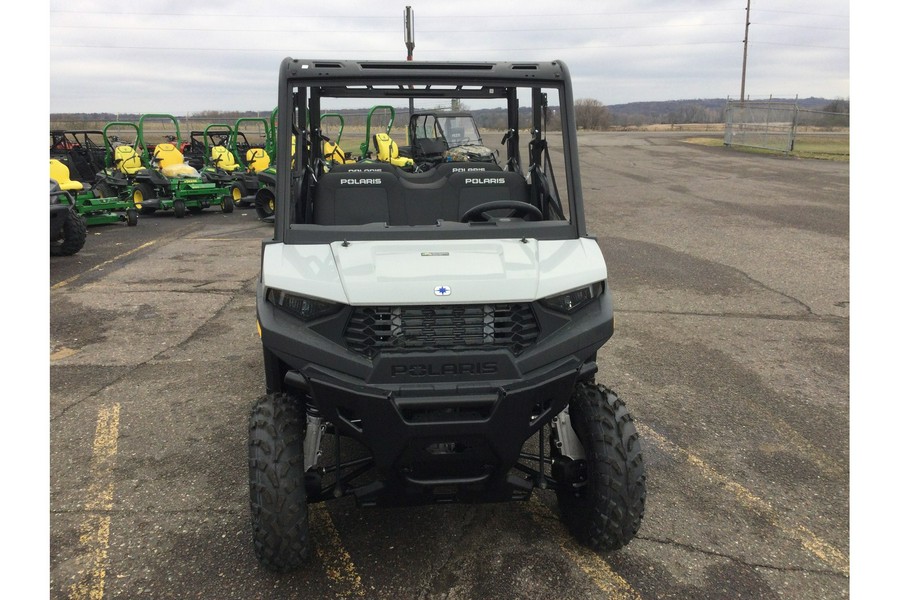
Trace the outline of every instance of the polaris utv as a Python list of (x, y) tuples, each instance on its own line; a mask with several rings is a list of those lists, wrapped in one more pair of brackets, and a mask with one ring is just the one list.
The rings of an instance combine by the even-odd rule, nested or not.
[[(535, 488), (554, 490), (562, 519), (578, 539), (596, 551), (613, 551), (630, 542), (641, 524), (645, 500), (645, 478), (640, 440), (628, 409), (613, 391), (595, 382), (598, 351), (613, 334), (612, 300), (603, 253), (586, 229), (577, 150), (572, 88), (568, 69), (562, 62), (476, 63), (314, 61), (285, 58), (280, 67), (277, 144), (277, 201), (273, 239), (263, 242), (256, 303), (267, 393), (252, 406), (249, 422), (249, 488), (254, 548), (260, 563), (277, 572), (298, 567), (310, 553), (307, 504), (350, 495), (362, 506), (399, 506), (431, 503), (527, 500)], [(381, 101), (431, 112), (458, 99), (471, 110), (503, 107), (508, 127), (494, 136), (497, 162), (472, 161), (464, 152), (426, 172), (410, 172), (386, 161), (325, 166), (319, 116), (354, 103)], [(547, 132), (549, 114), (560, 130)], [(530, 115), (521, 124), (520, 109)]]

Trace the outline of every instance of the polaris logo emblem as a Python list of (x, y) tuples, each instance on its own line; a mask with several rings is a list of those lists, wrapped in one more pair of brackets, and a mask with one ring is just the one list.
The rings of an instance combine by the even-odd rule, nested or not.
[(451, 288), (448, 286), (443, 285), (434, 287), (434, 295), (443, 297), (451, 295)]
[(420, 363), (404, 365), (391, 365), (391, 377), (430, 377), (472, 375), (492, 375), (498, 373), (498, 363), (491, 361), (466, 362), (437, 364), (428, 364)]
[(485, 172), (487, 168), (481, 167), (453, 167), (451, 170), (452, 173), (463, 172)]
[(470, 184), (475, 185), (501, 185), (505, 183), (505, 180), (502, 178), (465, 178), (465, 184), (468, 185)]
[(381, 179), (371, 178), (365, 179), (341, 179), (340, 182), (341, 185), (380, 185), (382, 181)]

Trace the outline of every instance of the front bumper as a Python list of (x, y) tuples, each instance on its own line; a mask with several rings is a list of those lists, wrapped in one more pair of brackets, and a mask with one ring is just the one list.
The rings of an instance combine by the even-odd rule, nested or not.
[(342, 339), (350, 310), (307, 324), (281, 311), (265, 300), (265, 292), (260, 286), (257, 306), (264, 350), (268, 391), (289, 391), (314, 406), (337, 431), (360, 442), (371, 454), (378, 474), (375, 481), (352, 490), (361, 504), (394, 505), (457, 501), (468, 502), (502, 501), (528, 498), (532, 483), (511, 473), (525, 442), (567, 405), (575, 383), (596, 373), (595, 353), (612, 335), (612, 307), (609, 292), (567, 318), (535, 306), (542, 331), (535, 344), (516, 355), (508, 349), (497, 349), (383, 352), (371, 359), (350, 350)]

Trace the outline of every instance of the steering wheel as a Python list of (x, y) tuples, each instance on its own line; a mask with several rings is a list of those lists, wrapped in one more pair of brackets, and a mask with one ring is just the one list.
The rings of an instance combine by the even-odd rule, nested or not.
[(460, 222), (465, 223), (472, 221), (485, 221), (489, 219), (484, 213), (489, 211), (506, 209), (514, 211), (509, 216), (513, 218), (524, 218), (527, 216), (531, 216), (538, 220), (543, 219), (543, 215), (540, 209), (535, 206), (525, 202), (505, 200), (484, 203), (471, 208), (464, 213), (460, 219)]

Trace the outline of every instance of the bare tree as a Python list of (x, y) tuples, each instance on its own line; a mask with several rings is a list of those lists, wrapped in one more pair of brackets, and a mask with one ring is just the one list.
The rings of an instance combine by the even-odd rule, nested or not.
[(608, 109), (598, 100), (590, 98), (578, 99), (575, 102), (575, 115), (578, 128), (594, 130), (605, 130), (609, 128), (610, 122), (610, 115)]

